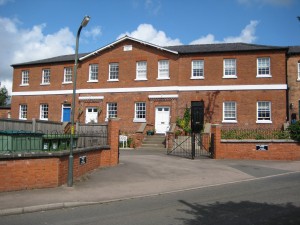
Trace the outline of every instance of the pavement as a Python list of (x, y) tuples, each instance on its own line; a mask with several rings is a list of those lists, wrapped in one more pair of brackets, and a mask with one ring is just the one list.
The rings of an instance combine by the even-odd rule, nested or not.
[(153, 196), (215, 186), (239, 182), (245, 182), (256, 179), (262, 179), (272, 176), (278, 176), (290, 173), (300, 173), (300, 161), (265, 161), (243, 160), (216, 160), (207, 158), (195, 159), (194, 160), (172, 156), (168, 156), (165, 151), (155, 150), (126, 150), (122, 149), (120, 152), (120, 164), (115, 167), (97, 169), (87, 174), (74, 182), (73, 187), (62, 186), (54, 188), (27, 190), (0, 193), (0, 216), (66, 208), (95, 204), (99, 204), (136, 198)]

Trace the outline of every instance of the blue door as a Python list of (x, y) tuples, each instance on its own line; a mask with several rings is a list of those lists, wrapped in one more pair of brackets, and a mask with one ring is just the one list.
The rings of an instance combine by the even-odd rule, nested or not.
[(69, 107), (64, 107), (63, 110), (63, 121), (61, 122), (70, 122), (71, 120), (71, 108)]

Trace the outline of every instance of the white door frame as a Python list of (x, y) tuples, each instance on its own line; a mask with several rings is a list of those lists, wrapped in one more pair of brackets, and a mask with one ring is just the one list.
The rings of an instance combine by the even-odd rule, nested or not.
[[(155, 109), (155, 127), (156, 133), (163, 134), (167, 134), (165, 133), (169, 130), (170, 124), (170, 112), (171, 108), (168, 106), (156, 106)], [(161, 109), (160, 111), (158, 110)]]

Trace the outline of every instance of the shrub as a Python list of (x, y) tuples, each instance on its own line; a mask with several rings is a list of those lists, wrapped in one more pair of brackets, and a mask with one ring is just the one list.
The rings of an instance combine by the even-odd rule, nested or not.
[(300, 142), (300, 120), (296, 122), (297, 123), (291, 124), (288, 128), (288, 130), (290, 134), (291, 139), (292, 139), (296, 141)]

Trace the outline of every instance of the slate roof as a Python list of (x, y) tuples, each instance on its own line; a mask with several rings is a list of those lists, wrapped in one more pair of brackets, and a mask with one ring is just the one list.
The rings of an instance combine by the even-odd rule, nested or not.
[[(19, 63), (11, 65), (13, 67), (18, 66), (22, 66), (38, 64), (45, 64), (54, 63), (67, 62), (74, 61), (75, 59), (75, 54), (72, 54), (68, 55), (63, 55), (50, 58), (49, 58), (38, 60), (23, 63)], [(89, 53), (80, 53), (82, 54), (78, 54), (79, 59), (80, 58), (88, 54)]]
[[(83, 60), (111, 46), (124, 40), (130, 40), (138, 42), (154, 47), (158, 48), (162, 50), (170, 51), (171, 53), (182, 54), (208, 53), (234, 52), (251, 51), (274, 50), (283, 50), (287, 51), (288, 47), (271, 46), (263, 45), (252, 44), (242, 43), (224, 43), (210, 44), (188, 45), (172, 46), (162, 47), (145, 42), (126, 36), (118, 40), (93, 52), (89, 53), (85, 53), (79, 54), (79, 60)], [(54, 63), (69, 62), (74, 60), (75, 54), (65, 55), (44, 59), (28, 62), (15, 64), (11, 65), (12, 67), (21, 66), (33, 65), (38, 64), (49, 64)]]
[(300, 54), (300, 46), (289, 46), (288, 54), (290, 55), (299, 54)]
[(251, 51), (272, 50), (287, 50), (287, 48), (285, 47), (274, 46), (260, 45), (255, 44), (239, 43), (220, 43), (216, 44), (208, 44), (190, 45), (172, 46), (164, 47), (171, 50), (177, 51), (181, 54), (203, 53), (209, 53), (228, 52)]

